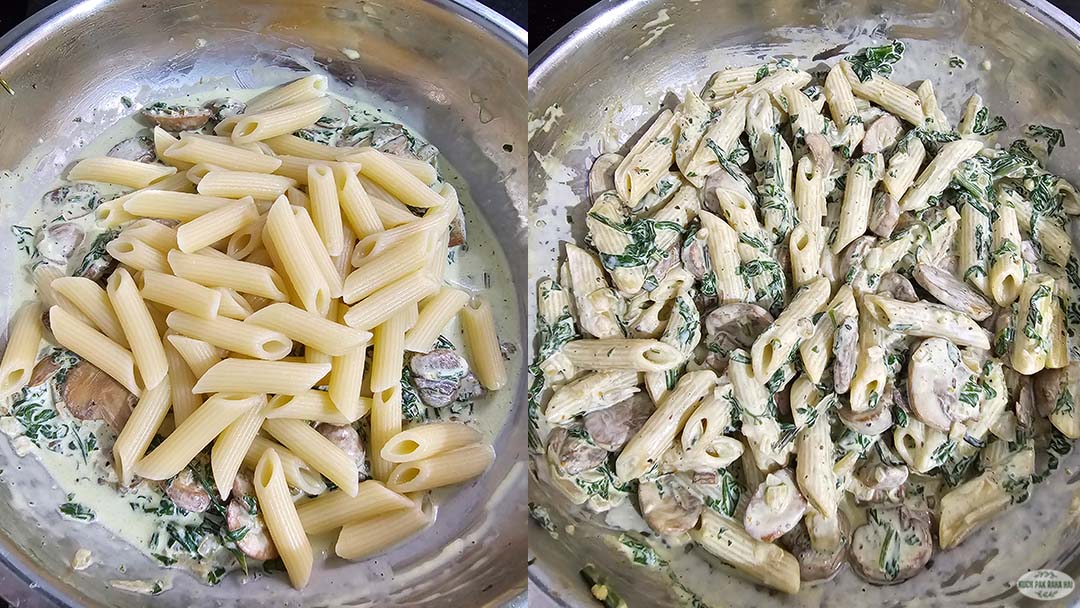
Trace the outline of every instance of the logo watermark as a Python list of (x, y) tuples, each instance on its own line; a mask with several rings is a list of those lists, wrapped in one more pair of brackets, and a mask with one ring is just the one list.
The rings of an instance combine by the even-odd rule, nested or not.
[(1038, 600), (1052, 600), (1064, 598), (1070, 594), (1075, 588), (1075, 582), (1072, 577), (1062, 571), (1047, 569), (1028, 571), (1018, 579), (1016, 587), (1022, 595)]

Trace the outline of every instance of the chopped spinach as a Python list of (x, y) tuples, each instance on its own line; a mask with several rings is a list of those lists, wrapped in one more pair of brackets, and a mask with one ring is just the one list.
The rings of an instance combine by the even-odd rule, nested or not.
[(895, 41), (890, 44), (874, 47), (867, 47), (846, 58), (855, 73), (861, 82), (869, 81), (875, 73), (885, 76), (893, 74), (893, 65), (902, 59), (906, 47), (902, 41)]

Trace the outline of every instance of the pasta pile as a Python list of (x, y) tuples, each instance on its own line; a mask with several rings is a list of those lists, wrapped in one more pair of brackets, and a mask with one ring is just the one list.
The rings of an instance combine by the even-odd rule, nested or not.
[[(35, 274), (53, 340), (113, 378), (139, 399), (112, 450), (119, 483), (172, 479), (208, 446), (216, 490), (225, 500), (241, 467), (252, 469), (259, 510), (295, 587), (305, 587), (313, 567), (308, 536), (339, 530), (336, 554), (356, 560), (385, 549), (429, 526), (434, 514), (422, 501), (425, 491), (474, 478), (486, 470), (495, 456), (476, 429), (454, 421), (403, 427), (401, 370), (407, 352), (428, 353), (452, 319), (460, 317), (473, 369), (482, 387), (497, 391), (507, 382), (489, 301), (444, 284), (450, 226), (460, 211), (454, 187), (438, 180), (433, 164), (364, 147), (332, 147), (292, 135), (322, 118), (330, 106), (325, 77), (309, 76), (267, 92), (248, 102), (246, 112), (221, 120), (212, 135), (154, 129), (153, 146), (160, 164), (107, 157), (82, 159), (70, 171), (68, 179), (122, 185), (135, 190), (97, 207), (99, 224), (120, 232), (105, 248), (120, 264), (103, 287), (90, 278)], [(32, 301), (16, 313), (0, 369), (0, 394), (10, 395), (28, 384), (43, 336), (41, 304)], [(315, 422), (349, 426), (370, 415), (371, 480), (362, 481), (355, 458), (310, 425)], [(293, 491), (316, 495), (326, 488), (319, 473), (338, 488), (294, 504)], [(151, 448), (156, 433), (165, 439)]]
[[(674, 109), (662, 109), (625, 154), (602, 154), (590, 168), (587, 244), (567, 243), (558, 276), (538, 282), (538, 352), (530, 394), (530, 448), (546, 457), (538, 472), (574, 502), (600, 513), (620, 505), (634, 492), (654, 549), (683, 536), (762, 585), (795, 594), (803, 581), (832, 577), (845, 562), (872, 584), (892, 584), (911, 578), (927, 564), (935, 547), (952, 548), (1010, 504), (1024, 502), (1049, 470), (1036, 471), (1035, 452), (1048, 452), (1051, 471), (1080, 433), (1078, 351), (1069, 344), (1080, 317), (1075, 301), (1080, 272), (1066, 229), (1080, 208), (1074, 186), (1043, 168), (1054, 147), (1065, 144), (1060, 130), (1032, 124), (1007, 148), (993, 143), (1006, 124), (973, 95), (953, 128), (926, 79), (913, 90), (886, 77), (905, 48), (899, 43), (865, 50), (811, 73), (786, 60), (715, 72), (699, 95), (688, 90)], [(645, 540), (619, 540), (640, 564), (660, 564)]]

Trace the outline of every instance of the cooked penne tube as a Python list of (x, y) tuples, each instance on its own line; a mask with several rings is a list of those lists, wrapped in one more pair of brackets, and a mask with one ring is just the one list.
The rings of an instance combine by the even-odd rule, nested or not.
[(41, 319), (41, 308), (37, 303), (31, 302), (21, 306), (12, 319), (2, 361), (0, 361), (0, 397), (6, 397), (20, 390), (28, 384), (35, 366), (43, 331)]
[(268, 532), (282, 560), (294, 588), (303, 589), (309, 581), (313, 565), (313, 552), (298, 515), (287, 485), (280, 457), (274, 449), (268, 449), (262, 455), (255, 469), (254, 480), (255, 491)]
[(155, 387), (144, 391), (113, 444), (112, 452), (114, 465), (119, 483), (126, 487), (130, 486), (134, 478), (136, 465), (142, 458), (169, 411), (171, 390), (170, 380), (166, 379)]
[(323, 164), (314, 164), (308, 167), (308, 186), (309, 206), (311, 218), (329, 255), (338, 255), (341, 251), (343, 243), (341, 208), (339, 201), (337, 185), (333, 172), (330, 166)]
[(1017, 326), (1010, 356), (1011, 367), (1020, 374), (1031, 375), (1043, 369), (1050, 349), (1051, 329), (1054, 315), (1061, 313), (1055, 307), (1053, 295), (1054, 279), (1046, 274), (1036, 273), (1028, 276), (1023, 282), (1019, 297), (1019, 311), (1017, 317)]
[(410, 462), (423, 459), (468, 445), (478, 443), (481, 439), (480, 432), (465, 424), (457, 422), (441, 422), (411, 427), (391, 438), (382, 448), (381, 457), (386, 461), (396, 463)]
[(824, 95), (834, 123), (844, 136), (847, 153), (845, 156), (850, 156), (863, 138), (865, 130), (851, 86), (844, 74), (841, 65), (837, 64), (831, 68), (824, 82)]
[(179, 277), (146, 269), (141, 276), (142, 287), (140, 293), (144, 299), (206, 319), (216, 319), (223, 295), (217, 291)]
[(293, 343), (284, 333), (257, 325), (219, 316), (213, 319), (200, 318), (177, 309), (167, 316), (167, 324), (174, 332), (203, 341), (223, 349), (258, 359), (275, 360), (283, 358), (291, 351)]
[(166, 340), (172, 345), (184, 360), (196, 378), (200, 378), (206, 371), (221, 361), (225, 354), (223, 350), (204, 341), (180, 335), (171, 334), (166, 336)]
[(868, 226), (872, 193), (877, 183), (881, 179), (884, 168), (881, 153), (860, 156), (854, 163), (847, 177), (839, 223), (835, 233), (831, 248), (834, 253), (839, 253), (853, 241), (866, 232)]
[(375, 254), (354, 261), (356, 268), (345, 279), (342, 289), (342, 296), (345, 303), (351, 304), (361, 300), (405, 275), (420, 270), (430, 258), (431, 251), (428, 245), (429, 239), (427, 234), (415, 234)]
[(439, 285), (421, 270), (403, 276), (355, 304), (346, 312), (343, 318), (346, 324), (357, 329), (369, 330), (385, 321), (402, 308), (414, 304), (436, 292)]
[(227, 393), (221, 392), (207, 399), (198, 409), (193, 412), (160, 444), (136, 463), (133, 470), (135, 474), (146, 479), (157, 480), (169, 479), (178, 473), (206, 446), (235, 420), (266, 403), (263, 394)]
[(215, 485), (222, 500), (226, 500), (233, 489), (233, 483), (246, 455), (265, 418), (266, 395), (256, 395), (256, 405), (229, 424), (216, 439), (211, 449), (211, 468)]
[(420, 208), (439, 207), (445, 204), (445, 198), (433, 190), (426, 184), (393, 160), (390, 156), (373, 149), (352, 155), (348, 158), (361, 164), (361, 174), (370, 179), (407, 205)]
[(449, 226), (452, 216), (442, 208), (435, 210), (430, 210), (422, 217), (379, 233), (361, 238), (355, 247), (352, 260), (353, 265), (359, 265), (364, 258), (374, 255), (410, 236), (423, 232), (429, 239), (431, 234), (442, 234)]
[(175, 173), (177, 168), (162, 165), (145, 163), (113, 157), (97, 157), (80, 160), (68, 173), (68, 179), (74, 181), (90, 181), (115, 184), (137, 189), (144, 188), (159, 180)]
[(461, 482), (479, 476), (485, 472), (494, 460), (495, 454), (491, 446), (486, 444), (474, 444), (441, 453), (419, 460), (404, 462), (393, 467), (386, 483), (389, 489), (402, 493), (420, 492)]
[(909, 89), (887, 78), (871, 72), (868, 79), (864, 82), (856, 74), (847, 60), (842, 60), (839, 64), (848, 81), (853, 93), (857, 96), (877, 104), (887, 111), (907, 121), (917, 127), (923, 126), (925, 118), (922, 108), (922, 104), (917, 94)]
[(472, 367), (482, 386), (489, 390), (500, 390), (507, 382), (507, 375), (505, 363), (503, 359), (490, 302), (481, 297), (477, 297), (461, 309), (461, 322), (466, 343), (472, 359)]
[(335, 545), (335, 553), (344, 559), (357, 560), (385, 551), (414, 536), (432, 524), (434, 520), (434, 514), (412, 504), (411, 508), (400, 509), (377, 515), (371, 518), (347, 524), (342, 528)]
[(277, 452), (282, 463), (283, 472), (289, 487), (295, 488), (308, 495), (314, 496), (323, 494), (327, 487), (322, 477), (318, 472), (314, 471), (302, 460), (283, 446), (263, 436), (256, 435), (243, 461), (243, 468), (254, 470), (262, 454), (268, 449), (273, 449)]
[(401, 372), (404, 362), (404, 346), (405, 334), (410, 324), (411, 318), (410, 311), (407, 307), (400, 310), (372, 330), (372, 353), (371, 370), (368, 380), (370, 389), (374, 394), (383, 391), (401, 383)]
[(118, 261), (137, 272), (148, 270), (166, 273), (170, 270), (165, 254), (136, 238), (129, 237), (122, 234), (108, 243), (105, 248), (106, 252)]
[(359, 484), (355, 496), (351, 496), (339, 490), (334, 490), (298, 504), (298, 513), (305, 531), (312, 536), (332, 531), (353, 522), (368, 520), (383, 513), (413, 508), (413, 502), (406, 497), (386, 488), (383, 483), (375, 480), (367, 480)]
[[(379, 213), (371, 198), (365, 190), (351, 165), (337, 165), (332, 168), (337, 191), (337, 198), (341, 208), (341, 213), (354, 233), (360, 237), (383, 231), (384, 225)], [(404, 213), (409, 216), (405, 221), (411, 221), (415, 217), (406, 211)], [(338, 255), (332, 252), (331, 255)]]
[(898, 202), (902, 211), (914, 211), (922, 209), (929, 205), (929, 199), (942, 193), (952, 178), (953, 171), (964, 161), (978, 153), (983, 147), (982, 141), (963, 139), (944, 144), (939, 152), (924, 170), (919, 175), (912, 186)]
[(359, 485), (357, 463), (336, 445), (303, 421), (279, 418), (266, 420), (262, 428), (289, 449), (311, 467), (321, 473), (336, 484), (347, 495), (356, 497)]
[(262, 142), (269, 146), (278, 157), (289, 156), (307, 159), (313, 161), (334, 161), (345, 154), (355, 152), (357, 148), (342, 148), (312, 141), (290, 134), (286, 134), (267, 139)]
[(261, 309), (245, 319), (244, 323), (256, 325), (279, 332), (292, 339), (332, 356), (342, 355), (356, 347), (371, 340), (371, 333), (354, 329), (309, 312), (286, 303), (276, 303)]
[(736, 245), (740, 237), (732, 227), (723, 220), (703, 209), (697, 214), (703, 228), (707, 230), (706, 240), (712, 272), (715, 278), (717, 297), (722, 302), (733, 300), (744, 300), (746, 296), (746, 286), (740, 273), (741, 264)]
[(555, 391), (548, 402), (544, 415), (548, 422), (554, 425), (567, 424), (576, 416), (609, 407), (626, 399), (638, 392), (639, 372), (633, 371), (601, 371), (587, 374), (560, 387)]
[(234, 144), (244, 144), (292, 133), (298, 130), (312, 125), (322, 117), (330, 106), (331, 99), (325, 97), (317, 97), (307, 100), (258, 111), (248, 110), (235, 124), (230, 134)]
[(345, 415), (331, 399), (327, 391), (315, 390), (311, 390), (295, 395), (276, 395), (270, 400), (266, 414), (266, 418), (285, 418), (323, 422), (334, 424), (350, 424), (370, 411), (371, 405), (371, 398), (356, 396), (359, 401), (358, 416), (354, 417)]
[(1019, 297), (1024, 279), (1024, 262), (1021, 256), (1021, 240), (1015, 209), (1006, 203), (997, 208), (997, 217), (993, 222), (991, 243), (989, 251), (990, 261), (989, 273), (987, 280), (990, 294), (998, 306), (1007, 307)]
[(61, 277), (52, 281), (51, 288), (69, 302), (91, 322), (94, 327), (122, 347), (128, 348), (127, 339), (105, 290), (92, 280), (82, 277)]
[(420, 307), (417, 321), (406, 333), (404, 346), (406, 351), (427, 353), (431, 350), (439, 336), (450, 322), (468, 303), (470, 296), (466, 292), (448, 287), (442, 287), (438, 293), (424, 301)]
[(191, 165), (203, 163), (211, 164), (227, 170), (243, 171), (259, 173), (272, 173), (280, 167), (281, 161), (274, 157), (200, 137), (194, 137), (186, 133), (182, 133), (179, 142), (173, 144), (164, 151), (164, 160), (169, 161), (182, 161)]
[(273, 200), (282, 195), (287, 189), (296, 185), (296, 181), (283, 176), (250, 172), (232, 171), (217, 168), (213, 168), (202, 177), (197, 186), (197, 192), (201, 195), (216, 197), (234, 198), (251, 197), (257, 200)]
[(293, 81), (287, 84), (276, 87), (259, 95), (248, 102), (246, 108), (248, 114), (272, 110), (316, 98), (325, 97), (329, 88), (327, 77), (322, 75), (311, 75)]
[(174, 424), (180, 424), (204, 402), (202, 396), (193, 393), (192, 389), (197, 379), (189, 365), (176, 349), (171, 342), (165, 341), (164, 346), (169, 371), (168, 380), (170, 387), (170, 398)]
[(221, 208), (236, 204), (237, 201), (228, 198), (216, 197), (184, 192), (150, 190), (133, 193), (123, 204), (123, 210), (132, 216), (177, 220), (182, 222), (191, 221), (201, 216)]
[(193, 389), (197, 393), (236, 392), (250, 392), (255, 390), (271, 394), (296, 394), (309, 390), (330, 371), (330, 364), (318, 364), (227, 358), (214, 365), (201, 376)]
[(812, 316), (825, 306), (830, 294), (831, 288), (829, 281), (823, 277), (819, 277), (797, 293), (790, 303), (771, 325), (754, 340), (751, 350), (752, 363), (755, 376), (759, 378), (770, 378), (791, 356), (802, 340), (809, 338), (813, 330)]
[(596, 340), (574, 340), (564, 345), (563, 353), (578, 369), (601, 370), (655, 371), (665, 371), (678, 365), (682, 360), (682, 356), (674, 347), (654, 339), (626, 339), (611, 338)]
[(751, 579), (768, 587), (792, 594), (798, 593), (800, 586), (800, 572), (799, 563), (794, 556), (776, 545), (759, 540), (749, 535), (741, 523), (706, 509), (702, 514), (700, 526), (690, 531), (691, 538), (703, 548)]
[(297, 221), (286, 198), (280, 196), (268, 212), (264, 241), (269, 241), (277, 252), (284, 272), (293, 288), (302, 301), (306, 310), (322, 315), (327, 313), (331, 299), (330, 290), (325, 278), (319, 271), (312, 253), (299, 230)]
[(969, 346), (985, 350), (990, 348), (988, 332), (982, 328), (969, 317), (940, 304), (933, 304), (922, 301), (916, 303), (906, 302), (876, 295), (867, 294), (864, 298), (865, 311), (877, 321), (892, 331), (907, 335), (923, 337), (942, 337), (962, 346)]
[(234, 289), (240, 292), (279, 301), (287, 300), (286, 286), (283, 280), (273, 268), (248, 262), (197, 254), (187, 254), (174, 249), (167, 256), (168, 265), (176, 276), (183, 278), (208, 287), (217, 288), (221, 287)]
[(342, 277), (331, 257), (326, 250), (306, 209), (293, 206), (292, 209), (300, 237), (311, 253), (316, 266), (326, 283), (332, 298), (339, 298), (342, 294)]
[(246, 226), (256, 221), (259, 216), (252, 199), (246, 199), (235, 204), (224, 206), (183, 224), (177, 228), (176, 235), (177, 248), (186, 253), (193, 253), (230, 236)]
[(220, 305), (218, 311), (219, 315), (233, 319), (244, 319), (252, 313), (253, 309), (246, 299), (234, 290), (220, 287), (214, 289), (221, 297)]
[(106, 291), (110, 302), (124, 332), (125, 337), (131, 348), (132, 355), (141, 380), (141, 386), (148, 389), (156, 386), (168, 375), (168, 365), (159, 332), (145, 302), (139, 292), (133, 279), (125, 269), (117, 269), (108, 280)]
[(156, 220), (144, 218), (133, 222), (122, 231), (125, 236), (136, 238), (161, 252), (165, 253), (177, 247), (177, 229), (166, 225)]

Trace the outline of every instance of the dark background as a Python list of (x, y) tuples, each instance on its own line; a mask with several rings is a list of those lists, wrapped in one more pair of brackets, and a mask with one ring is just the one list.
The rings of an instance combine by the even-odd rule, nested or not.
[[(51, 4), (54, 0), (0, 0), (0, 35), (4, 34), (33, 13)], [(527, 0), (479, 0), (484, 4), (496, 10), (516, 23), (523, 28), (527, 30)], [(585, 8), (591, 2), (584, 2), (573, 15)], [(561, 4), (575, 6), (577, 2), (569, 1)], [(550, 30), (543, 38), (554, 31)]]

